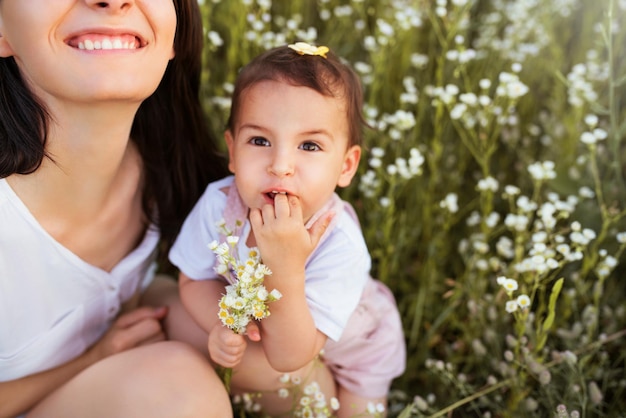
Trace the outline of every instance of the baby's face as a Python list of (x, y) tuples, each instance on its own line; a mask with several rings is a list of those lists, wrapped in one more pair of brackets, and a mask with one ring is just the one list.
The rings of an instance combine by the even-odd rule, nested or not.
[(236, 176), (236, 183), (243, 200), (250, 208), (260, 208), (267, 203), (272, 204), (276, 192), (298, 197), (301, 203), (305, 222), (329, 200), (337, 186), (344, 187), (349, 184), (356, 170), (360, 155), (360, 146), (349, 146), (349, 129), (345, 101), (339, 98), (325, 96), (312, 89), (276, 81), (264, 81), (252, 86), (243, 93), (240, 107), (233, 130), (226, 135), (230, 158), (229, 167)]

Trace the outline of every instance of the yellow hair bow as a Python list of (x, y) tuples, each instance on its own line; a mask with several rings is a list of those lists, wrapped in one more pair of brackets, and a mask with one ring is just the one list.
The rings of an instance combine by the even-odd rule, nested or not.
[(304, 42), (298, 42), (294, 44), (289, 44), (288, 47), (295, 51), (300, 55), (311, 55), (320, 56), (327, 59), (326, 55), (329, 51), (329, 48), (325, 46), (321, 46), (317, 47)]

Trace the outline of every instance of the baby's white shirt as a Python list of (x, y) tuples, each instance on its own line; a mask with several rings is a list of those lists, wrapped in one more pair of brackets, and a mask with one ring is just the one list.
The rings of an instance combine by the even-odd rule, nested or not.
[[(305, 294), (308, 306), (318, 329), (334, 341), (339, 340), (348, 320), (358, 303), (367, 282), (370, 278), (371, 259), (359, 226), (349, 213), (346, 206), (342, 212), (335, 214), (334, 226), (329, 227), (305, 265)], [(225, 217), (224, 212), (234, 208), (226, 208), (227, 197), (223, 190), (233, 184), (234, 177), (230, 176), (210, 184), (186, 220), (180, 233), (169, 255), (170, 261), (191, 279), (198, 280), (214, 279), (219, 277), (214, 270), (216, 258), (207, 245), (215, 240), (223, 240), (215, 224)], [(248, 253), (245, 242), (250, 230), (250, 225), (248, 219), (241, 219), (244, 223), (237, 249), (240, 256)], [(205, 303), (218, 303), (218, 300)]]

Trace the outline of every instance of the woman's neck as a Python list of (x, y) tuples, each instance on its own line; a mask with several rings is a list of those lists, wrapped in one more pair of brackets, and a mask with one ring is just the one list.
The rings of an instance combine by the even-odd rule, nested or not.
[(140, 162), (137, 153), (129, 139), (130, 132), (137, 105), (119, 103), (95, 106), (78, 105), (72, 106), (58, 106), (50, 110), (51, 114), (46, 150), (50, 158), (44, 158), (41, 167), (31, 174), (10, 176), (8, 180), (15, 191), (34, 214), (53, 215), (50, 208), (55, 208), (54, 213), (63, 214), (72, 219), (88, 218), (94, 216), (110, 197), (113, 189), (128, 173), (136, 171)]

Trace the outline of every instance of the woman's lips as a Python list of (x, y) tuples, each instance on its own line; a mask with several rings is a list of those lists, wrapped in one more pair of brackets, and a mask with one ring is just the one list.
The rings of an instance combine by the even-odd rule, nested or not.
[(132, 50), (140, 48), (144, 46), (141, 40), (138, 36), (131, 34), (116, 34), (112, 35), (92, 33), (88, 33), (72, 37), (67, 42), (68, 45), (83, 50)]

